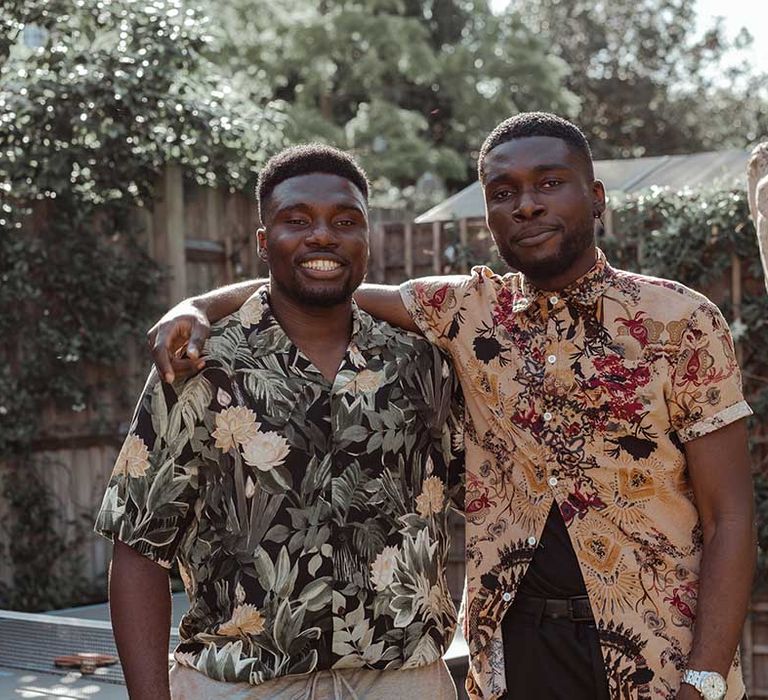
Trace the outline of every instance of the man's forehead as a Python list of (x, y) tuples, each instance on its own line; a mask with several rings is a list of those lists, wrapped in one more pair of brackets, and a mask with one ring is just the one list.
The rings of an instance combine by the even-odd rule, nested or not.
[(500, 144), (487, 154), (484, 166), (487, 178), (502, 174), (507, 171), (520, 171), (550, 169), (560, 167), (572, 169), (578, 169), (584, 167), (584, 158), (570, 145), (560, 138), (547, 136), (531, 136), (512, 139)]
[(346, 178), (335, 174), (318, 172), (289, 177), (276, 185), (272, 193), (271, 198), (273, 207), (282, 208), (286, 206), (301, 204), (308, 206), (323, 206), (327, 205), (356, 207), (365, 210), (366, 204), (364, 195), (356, 185)]

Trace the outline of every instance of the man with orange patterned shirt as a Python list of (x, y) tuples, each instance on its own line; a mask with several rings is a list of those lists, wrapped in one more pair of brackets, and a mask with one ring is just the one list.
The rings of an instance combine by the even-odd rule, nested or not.
[[(481, 266), (469, 275), (420, 279), (396, 287), (364, 286), (355, 298), (371, 314), (407, 329), (417, 329), (452, 356), (463, 387), (469, 415), (465, 429), (467, 480), (467, 579), (465, 631), (470, 650), (469, 695), (477, 700), (604, 700), (740, 700), (745, 694), (736, 651), (749, 599), (756, 550), (745, 418), (752, 412), (744, 400), (729, 328), (717, 308), (701, 295), (677, 283), (614, 269), (595, 245), (594, 224), (606, 207), (604, 187), (594, 176), (589, 144), (576, 126), (553, 115), (529, 112), (504, 121), (489, 135), (480, 153), (478, 170), (485, 197), (488, 225), (503, 259), (517, 272), (500, 276)], [(164, 373), (173, 375), (171, 352), (187, 341), (189, 358), (175, 363), (181, 371), (193, 366), (209, 321), (236, 308), (254, 287), (249, 283), (191, 300), (173, 310), (152, 331), (156, 361)]]

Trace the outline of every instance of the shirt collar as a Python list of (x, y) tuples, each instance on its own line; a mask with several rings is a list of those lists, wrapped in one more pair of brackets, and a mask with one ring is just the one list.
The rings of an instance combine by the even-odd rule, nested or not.
[[(271, 308), (269, 296), (269, 285), (264, 285), (253, 294), (234, 315), (240, 321), (254, 357), (287, 352), (293, 347), (293, 343), (278, 322)], [(365, 350), (384, 345), (390, 335), (368, 314), (361, 310), (353, 299), (352, 306), (352, 330), (351, 343), (361, 350)]]
[(513, 309), (515, 311), (524, 311), (535, 301), (555, 295), (567, 302), (583, 306), (591, 306), (608, 288), (615, 273), (613, 268), (609, 265), (604, 254), (599, 248), (597, 252), (596, 262), (590, 270), (565, 288), (556, 292), (543, 290), (535, 286), (522, 274), (515, 275), (518, 287)]

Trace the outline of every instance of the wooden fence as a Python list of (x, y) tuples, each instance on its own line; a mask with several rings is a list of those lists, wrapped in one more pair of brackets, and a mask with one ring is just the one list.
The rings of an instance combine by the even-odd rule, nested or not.
[[(33, 462), (43, 465), (45, 481), (50, 484), (59, 518), (56, 528), (68, 539), (82, 542), (79, 554), (85, 566), (84, 575), (95, 587), (105, 591), (110, 544), (89, 532), (116, 455), (127, 429), (134, 406), (151, 364), (142, 337), (137, 337), (135, 347), (126, 349), (125, 362), (115, 370), (88, 368), (88, 382), (98, 390), (83, 410), (64, 411), (48, 408), (43, 416), (42, 429), (34, 447)], [(202, 187), (186, 181), (179, 167), (168, 167), (159, 180), (151, 208), (136, 210), (133, 227), (152, 257), (169, 271), (162, 287), (157, 289), (157, 301), (164, 307), (191, 295), (244, 278), (266, 277), (267, 271), (257, 254), (255, 232), (260, 224), (255, 200), (242, 194)], [(379, 282), (399, 282), (410, 276), (434, 274), (441, 271), (443, 238), (439, 227), (403, 223), (403, 212), (372, 211), (371, 258), (368, 280)], [(460, 593), (463, 557), (459, 549), (452, 555), (457, 564), (451, 578), (453, 591)], [(0, 496), (0, 524), (10, 517), (7, 503)], [(0, 581), (10, 583), (12, 572), (6, 566), (0, 567)], [(0, 526), (0, 552), (7, 546), (7, 532)], [(9, 466), (0, 462), (0, 473)]]
[[(266, 276), (266, 270), (256, 254), (255, 233), (259, 223), (255, 201), (241, 194), (201, 187), (186, 182), (180, 169), (170, 166), (160, 179), (152, 209), (137, 210), (136, 225), (142, 233), (151, 256), (170, 271), (163, 288), (157, 290), (157, 298), (165, 307), (183, 298), (236, 280)], [(93, 381), (101, 387), (98, 398), (83, 411), (62, 413), (49, 409), (44, 418), (44, 429), (35, 447), (35, 456), (45, 462), (49, 471), (46, 476), (58, 501), (61, 529), (82, 541), (81, 552), (87, 578), (105, 591), (106, 571), (111, 550), (106, 542), (92, 534), (82, 524), (92, 522), (149, 365), (142, 338), (137, 338), (136, 347), (128, 352), (125, 365), (118, 370), (94, 372)], [(368, 281), (395, 284), (412, 277), (468, 271), (472, 264), (495, 261), (492, 243), (481, 219), (444, 223), (414, 224), (412, 213), (371, 211), (371, 254)], [(745, 627), (742, 658), (750, 699), (768, 698), (768, 600), (756, 599)], [(460, 520), (454, 520), (454, 544), (450, 557), (449, 582), (453, 596), (459, 597), (463, 583), (463, 530)], [(730, 275), (719, 285), (713, 297), (717, 302), (729, 297), (738, 315), (743, 282), (741, 261), (735, 257)], [(0, 497), (0, 520), (7, 515), (7, 507)], [(9, 581), (10, 571), (0, 571), (0, 580)], [(610, 214), (605, 221), (610, 233)], [(5, 544), (0, 530), (0, 548)]]

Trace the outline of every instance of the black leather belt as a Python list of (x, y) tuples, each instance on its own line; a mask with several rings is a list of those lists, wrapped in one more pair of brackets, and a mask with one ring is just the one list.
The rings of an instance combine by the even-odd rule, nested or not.
[(556, 619), (568, 619), (574, 622), (595, 622), (588, 596), (578, 596), (564, 599), (527, 597), (518, 596), (514, 602), (511, 610), (535, 614), (545, 618)]

